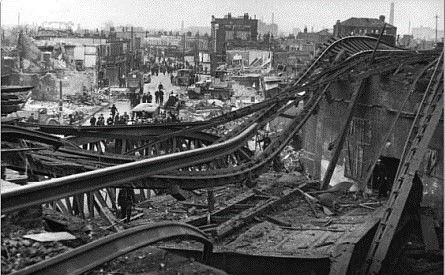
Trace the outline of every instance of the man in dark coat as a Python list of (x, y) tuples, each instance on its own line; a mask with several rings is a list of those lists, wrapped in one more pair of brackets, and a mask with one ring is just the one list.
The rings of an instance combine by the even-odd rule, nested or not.
[(159, 104), (160, 100), (160, 92), (159, 91), (155, 91), (155, 103), (158, 104)]
[(115, 107), (115, 105), (114, 103), (111, 108), (111, 114), (114, 119), (115, 114), (118, 112), (116, 105)]
[(99, 126), (105, 125), (105, 119), (102, 113), (99, 117), (97, 122), (96, 125)]
[(110, 115), (107, 119), (107, 125), (113, 125), (114, 120), (113, 119)]
[(96, 124), (96, 119), (94, 115), (90, 118), (90, 124), (91, 126), (95, 126)]
[(126, 218), (125, 223), (129, 223), (131, 216), (131, 208), (132, 206), (135, 202), (135, 197), (134, 190), (131, 188), (126, 187), (126, 188), (121, 189), (118, 195), (118, 205), (120, 206), (121, 212), (121, 218)]
[(159, 103), (162, 107), (163, 104), (164, 98), (164, 92), (161, 90), (159, 90)]
[(147, 103), (148, 102), (148, 98), (147, 94), (144, 93), (142, 97), (142, 103)]

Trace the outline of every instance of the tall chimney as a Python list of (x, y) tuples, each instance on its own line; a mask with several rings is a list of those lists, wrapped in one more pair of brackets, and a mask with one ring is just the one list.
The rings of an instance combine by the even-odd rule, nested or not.
[(392, 2), (390, 6), (390, 11), (389, 24), (394, 25), (394, 2)]
[(272, 24), (274, 24), (274, 13), (272, 13)]

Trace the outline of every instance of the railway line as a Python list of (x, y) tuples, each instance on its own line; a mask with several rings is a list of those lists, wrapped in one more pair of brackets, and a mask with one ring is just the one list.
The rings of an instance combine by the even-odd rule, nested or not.
[[(191, 152), (196, 148), (206, 149), (211, 143), (229, 140), (250, 126), (248, 133), (232, 148), (226, 147), (222, 154), (209, 153), (214, 157), (205, 162), (198, 154), (195, 159), (182, 162), (181, 167), (166, 165), (171, 168), (163, 172), (157, 167), (155, 172), (150, 170), (150, 177), (146, 172), (138, 173), (128, 179), (126, 183), (138, 188), (168, 188), (173, 185), (177, 185), (184, 189), (193, 189), (209, 187), (253, 179), (266, 168), (273, 158), (277, 156), (317, 109), (317, 105), (327, 92), (329, 83), (343, 78), (352, 81), (366, 78), (372, 75), (388, 73), (402, 70), (403, 66), (428, 63), (437, 58), (438, 53), (430, 51), (420, 53), (398, 49), (382, 44), (377, 47), (374, 63), (368, 67), (366, 62), (369, 58), (377, 40), (369, 37), (346, 37), (334, 41), (318, 56), (301, 77), (276, 97), (257, 104), (228, 113), (204, 123), (175, 126), (170, 125), (163, 130), (157, 125), (102, 127), (83, 127), (79, 128), (66, 126), (40, 126), (45, 132), (60, 133), (64, 129), (68, 135), (78, 134), (79, 138), (87, 136), (104, 139), (115, 134), (119, 136), (141, 137), (142, 141), (149, 144), (149, 148), (143, 147), (139, 152), (150, 157), (151, 161), (155, 163), (158, 155), (174, 152)], [(243, 145), (248, 139), (258, 134), (262, 127), (286, 112), (291, 107), (296, 105), (300, 101), (304, 102), (303, 110), (293, 113), (294, 118), (288, 120), (280, 136), (276, 138), (257, 156), (247, 153), (249, 149)], [(203, 133), (206, 124), (210, 126), (206, 129), (247, 116), (244, 122), (224, 137), (220, 138)], [(98, 168), (126, 161), (125, 156), (98, 154), (96, 158), (101, 160)], [(325, 69), (330, 60), (340, 56), (345, 60), (335, 63), (329, 68)], [(156, 140), (146, 140), (142, 133), (153, 132)], [(41, 167), (41, 171), (54, 171), (54, 163), (48, 167)], [(107, 186), (121, 186), (122, 182), (115, 181)], [(160, 138), (161, 143), (156, 143), (160, 136), (165, 136), (166, 141)], [(177, 153), (166, 155), (173, 159)], [(115, 138), (115, 142), (129, 143)], [(123, 168), (115, 165), (116, 172)], [(86, 171), (82, 166), (79, 172)], [(73, 155), (78, 159), (79, 153)], [(128, 162), (135, 159), (129, 157)], [(94, 179), (89, 182), (95, 184)]]
[[(40, 132), (25, 132), (12, 126), (7, 127), (5, 133), (21, 133), (21, 138), (58, 147), (59, 156), (51, 156), (51, 150), (43, 150), (27, 153), (27, 157), (37, 160), (36, 173), (48, 171), (57, 178), (2, 192), (2, 213), (8, 213), (32, 206), (110, 187), (131, 186), (135, 188), (161, 188), (168, 189), (174, 186), (187, 190), (209, 188), (238, 182), (251, 181), (262, 173), (302, 128), (310, 117), (318, 111), (319, 102), (328, 96), (331, 84), (340, 81), (358, 83), (374, 75), (395, 74), (402, 72), (406, 67), (417, 66), (421, 70), (436, 60), (442, 60), (438, 51), (415, 52), (388, 46), (371, 37), (344, 37), (330, 41), (300, 77), (287, 86), (278, 96), (204, 122), (183, 124), (126, 126), (110, 127), (39, 126), (39, 130), (48, 133), (66, 135), (71, 147), (61, 148), (65, 141)], [(265, 126), (279, 118), (285, 121), (282, 132), (258, 153), (254, 155), (246, 145), (249, 140), (261, 136)], [(197, 221), (192, 224), (218, 236), (224, 236), (236, 228), (234, 220), (226, 219), (222, 212), (213, 214), (214, 227)], [(234, 204), (228, 211), (256, 206), (256, 210), (269, 207), (277, 199), (252, 195), (244, 201)], [(89, 160), (93, 165), (73, 166), (69, 173), (78, 172), (70, 176), (62, 169), (53, 169), (58, 161), (70, 159), (86, 164)], [(239, 119), (243, 120), (225, 136), (220, 137), (207, 133), (214, 128)], [(434, 85), (434, 96), (430, 101), (443, 105), (443, 86)], [(377, 255), (371, 254), (384, 248), (376, 247), (369, 255), (370, 259), (379, 258), (370, 268), (378, 272), (384, 251)], [(103, 149), (110, 140), (114, 143), (113, 154)], [(404, 203), (403, 198), (393, 200), (391, 205)], [(400, 183), (407, 172), (404, 169), (399, 178)], [(382, 223), (378, 232), (388, 231)], [(295, 108), (300, 101), (304, 104), (301, 109)], [(428, 109), (436, 115), (435, 120), (439, 111)], [(133, 156), (138, 151), (142, 159)], [(384, 219), (391, 220), (392, 215), (388, 214)], [(399, 217), (394, 217), (392, 222), (396, 224)], [(425, 141), (416, 147), (424, 146)], [(372, 55), (373, 62), (368, 64)], [(107, 242), (114, 243), (111, 238)]]

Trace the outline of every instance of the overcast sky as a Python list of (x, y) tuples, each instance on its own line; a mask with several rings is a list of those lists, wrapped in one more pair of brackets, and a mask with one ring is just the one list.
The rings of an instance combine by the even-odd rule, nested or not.
[(182, 20), (185, 26), (210, 26), (211, 16), (219, 18), (230, 12), (235, 16), (241, 16), (246, 13), (270, 24), (273, 11), (280, 31), (291, 32), (293, 28), (303, 29), (306, 24), (309, 30), (313, 27), (315, 31), (325, 28), (332, 28), (338, 18), (342, 21), (352, 17), (361, 17), (376, 18), (384, 14), (389, 22), (390, 2), (395, 2), (395, 9), (394, 24), (398, 29), (399, 34), (408, 34), (409, 22), (411, 22), (411, 28), (422, 26), (435, 28), (435, 15), (439, 15), (438, 28), (444, 30), (444, 0), (160, 0), (156, 1), (150, 0), (1, 0), (1, 23), (6, 25), (17, 24), (19, 11), (21, 24), (41, 23), (45, 21), (73, 21), (75, 25), (80, 24), (82, 28), (102, 28), (107, 21), (111, 21), (116, 25), (124, 25), (129, 24), (149, 28), (162, 28), (166, 30), (180, 30)]

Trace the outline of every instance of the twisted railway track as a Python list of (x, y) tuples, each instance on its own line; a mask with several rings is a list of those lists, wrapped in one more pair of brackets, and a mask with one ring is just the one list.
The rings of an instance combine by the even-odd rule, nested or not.
[[(438, 58), (439, 53), (431, 51), (419, 52), (407, 51), (380, 43), (376, 48), (377, 39), (370, 37), (345, 37), (331, 41), (319, 54), (301, 76), (290, 84), (276, 97), (223, 115), (205, 122), (181, 124), (132, 126), (102, 127), (38, 126), (42, 132), (72, 136), (70, 144), (82, 145), (93, 142), (100, 142), (112, 136), (116, 140), (130, 136), (134, 139), (151, 139), (145, 144), (135, 144), (121, 155), (101, 154), (81, 149), (74, 146), (60, 147), (67, 144), (65, 140), (55, 138), (49, 135), (13, 127), (2, 128), (2, 134), (6, 134), (13, 141), (17, 133), (19, 138), (53, 145), (66, 158), (96, 161), (85, 172), (61, 177), (2, 192), (2, 213), (8, 213), (35, 205), (97, 190), (108, 187), (121, 187), (131, 182), (133, 187), (142, 188), (168, 188), (175, 184), (184, 189), (194, 189), (212, 187), (252, 179), (259, 175), (284, 148), (312, 115), (316, 113), (320, 102), (329, 91), (331, 83), (341, 80), (358, 82), (373, 75), (401, 72), (407, 66), (425, 67)], [(163, 240), (184, 236), (203, 242), (205, 246), (204, 255), (211, 250), (211, 244), (202, 232), (192, 227), (173, 223), (158, 225), (149, 225), (116, 234), (18, 272), (17, 274), (59, 274), (61, 270), (69, 270), (76, 275), (104, 262), (145, 245)], [(258, 154), (252, 154), (245, 144), (278, 117), (288, 118), (281, 134)], [(212, 135), (204, 131), (239, 119), (243, 120), (236, 128), (223, 137)], [(163, 143), (170, 143), (172, 149), (162, 155), (153, 154), (154, 148)], [(130, 154), (151, 151), (148, 159), (137, 159)], [(300, 111), (292, 108), (302, 101), (304, 105)], [(39, 157), (39, 152), (27, 153), (31, 157)], [(368, 64), (371, 54), (375, 54), (372, 65)], [(191, 146), (191, 140), (199, 140)], [(226, 230), (221, 226), (221, 235)], [(182, 150), (185, 143), (190, 145)], [(173, 142), (173, 137), (180, 138)], [(177, 141), (182, 139), (183, 143)]]
[[(131, 183), (134, 188), (168, 188), (175, 185), (188, 190), (222, 185), (252, 179), (258, 176), (285, 147), (306, 122), (317, 110), (319, 103), (328, 91), (330, 83), (343, 79), (351, 82), (361, 80), (373, 75), (388, 73), (401, 70), (404, 66), (426, 65), (437, 57), (439, 53), (431, 51), (416, 52), (399, 49), (383, 44), (378, 45), (373, 64), (368, 66), (368, 61), (378, 40), (371, 37), (345, 37), (333, 41), (316, 57), (314, 61), (298, 79), (289, 85), (276, 97), (223, 115), (205, 122), (181, 124), (172, 124), (162, 128), (156, 125), (105, 127), (86, 127), (40, 126), (40, 130), (57, 134), (63, 131), (68, 135), (76, 135), (80, 138), (90, 138), (105, 139), (111, 135), (136, 137), (146, 135), (155, 135), (155, 140), (129, 151), (149, 152), (150, 159), (136, 160), (132, 157), (87, 153), (83, 149), (73, 154), (73, 158), (88, 157), (100, 159), (95, 168), (104, 168), (94, 171), (90, 171), (34, 184), (24, 188), (20, 191), (1, 193), (4, 204), (3, 211), (20, 208), (16, 202), (26, 189), (37, 189), (52, 185), (65, 189), (61, 194), (42, 196), (32, 203), (39, 203), (110, 186), (118, 187)], [(288, 119), (280, 135), (258, 154), (253, 155), (245, 144), (250, 139), (259, 134), (263, 127), (286, 113)], [(223, 137), (219, 138), (202, 132), (237, 119), (244, 119), (243, 123)], [(170, 146), (170, 150), (158, 150), (167, 155), (156, 156), (157, 141)], [(305, 104), (302, 110), (294, 111), (289, 117), (289, 109), (301, 101)], [(167, 141), (173, 137), (182, 137), (182, 143), (177, 140)], [(89, 188), (80, 187), (88, 182)], [(191, 137), (200, 142), (191, 142)], [(71, 152), (64, 150), (67, 155)], [(23, 202), (28, 206), (32, 204)]]

